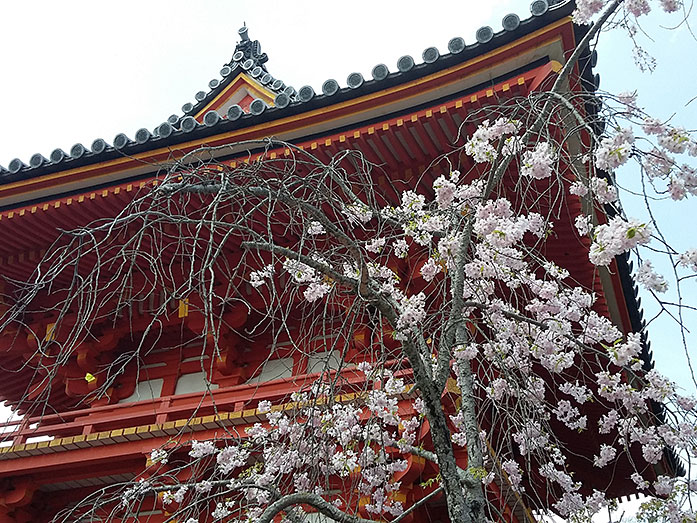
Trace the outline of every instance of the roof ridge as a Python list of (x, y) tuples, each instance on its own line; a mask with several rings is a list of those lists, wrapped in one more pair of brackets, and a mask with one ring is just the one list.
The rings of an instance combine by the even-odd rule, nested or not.
[[(38, 153), (32, 156), (28, 165), (18, 158), (13, 159), (6, 169), (0, 166), (0, 184), (59, 170), (69, 161), (73, 166), (96, 162), (117, 154), (125, 154), (169, 143), (178, 136), (187, 135), (198, 129), (208, 128), (203, 132), (210, 133), (216, 125), (246, 125), (252, 119), (266, 112), (281, 112), (285, 109), (294, 110), (307, 103), (315, 105), (362, 94), (387, 82), (393, 84), (421, 74), (439, 70), (457, 61), (470, 58), (504, 44), (557, 19), (570, 14), (575, 6), (574, 0), (533, 0), (530, 6), (530, 17), (522, 19), (513, 12), (503, 18), (501, 31), (496, 32), (489, 25), (476, 30), (474, 42), (467, 45), (462, 37), (454, 37), (448, 44), (448, 52), (442, 55), (435, 46), (427, 48), (422, 55), (423, 62), (418, 65), (411, 56), (406, 55), (398, 60), (397, 71), (391, 73), (386, 65), (380, 63), (372, 70), (372, 79), (364, 79), (360, 73), (351, 73), (347, 79), (347, 87), (342, 88), (334, 78), (325, 81), (319, 94), (309, 84), (297, 90), (269, 74), (266, 67), (268, 56), (262, 52), (259, 41), (250, 39), (246, 23), (238, 32), (240, 38), (230, 61), (223, 66), (220, 72), (222, 79), (214, 78), (208, 83), (209, 91), (199, 91), (195, 96), (196, 102), (184, 104), (182, 108), (184, 116), (172, 115), (152, 131), (142, 128), (135, 132), (133, 141), (123, 132), (115, 137), (111, 146), (103, 139), (97, 138), (89, 149), (81, 143), (74, 144), (67, 152), (56, 148), (47, 158)], [(243, 71), (276, 95), (273, 109), (260, 99), (255, 99), (250, 106), (250, 114), (244, 113), (238, 105), (231, 106), (225, 116), (210, 110), (201, 124), (192, 116), (199, 112), (239, 75)]]

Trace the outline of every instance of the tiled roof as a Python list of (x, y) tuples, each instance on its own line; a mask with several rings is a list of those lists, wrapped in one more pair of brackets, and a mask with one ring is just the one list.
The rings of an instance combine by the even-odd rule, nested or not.
[[(371, 79), (366, 80), (359, 72), (349, 74), (344, 88), (334, 79), (325, 80), (319, 94), (308, 84), (297, 90), (271, 75), (265, 65), (268, 60), (258, 40), (250, 40), (246, 26), (239, 30), (240, 39), (230, 60), (220, 69), (221, 78), (212, 79), (208, 84), (209, 90), (196, 92), (194, 102), (185, 103), (182, 107), (183, 116), (172, 115), (152, 132), (145, 128), (139, 129), (131, 140), (125, 133), (116, 134), (111, 145), (101, 138), (95, 139), (89, 148), (77, 142), (68, 152), (56, 148), (47, 158), (39, 153), (34, 154), (27, 164), (15, 157), (6, 168), (0, 165), (0, 184), (7, 183), (144, 151), (208, 136), (329, 105), (425, 76), (458, 63), (464, 62), (510, 42), (571, 14), (575, 6), (574, 0), (533, 0), (530, 6), (531, 16), (523, 20), (516, 14), (508, 14), (502, 20), (502, 29), (497, 32), (490, 26), (478, 28), (470, 45), (461, 37), (452, 38), (444, 55), (435, 47), (426, 48), (421, 55), (422, 62), (417, 64), (413, 57), (406, 55), (399, 59), (393, 72), (383, 63), (372, 68)], [(260, 99), (255, 99), (250, 105), (250, 113), (245, 113), (239, 105), (232, 105), (224, 115), (210, 110), (200, 124), (194, 117), (243, 71), (276, 95), (273, 108)], [(617, 260), (625, 298), (630, 316), (632, 331), (643, 332), (641, 357), (645, 371), (654, 368), (653, 356), (645, 332), (645, 322), (637, 289), (632, 277), (632, 268), (626, 256), (618, 256)], [(590, 91), (598, 89), (599, 75), (593, 76), (591, 70), (598, 56), (594, 53), (582, 59), (582, 83)], [(684, 474), (684, 468), (677, 458), (673, 450), (669, 449), (669, 463), (678, 474)], [(665, 416), (664, 407), (657, 403), (652, 403), (653, 412), (660, 418)], [(600, 135), (604, 122), (597, 120), (593, 124)], [(591, 104), (586, 107), (589, 117), (598, 111)], [(14, 448), (0, 450), (0, 460), (3, 452), (14, 452)], [(38, 444), (37, 448), (44, 448), (47, 444)], [(59, 444), (51, 441), (51, 447)]]
[[(47, 158), (40, 153), (34, 154), (26, 165), (20, 158), (13, 159), (6, 168), (0, 165), (0, 184), (7, 183), (140, 152), (208, 136), (332, 104), (424, 76), (470, 59), (510, 42), (571, 14), (575, 3), (570, 0), (534, 0), (530, 6), (531, 16), (524, 20), (515, 14), (506, 15), (502, 21), (502, 29), (496, 33), (489, 25), (476, 30), (474, 43), (469, 44), (461, 37), (453, 38), (448, 44), (448, 52), (443, 54), (435, 47), (428, 47), (422, 54), (422, 62), (417, 64), (411, 56), (403, 56), (397, 62), (396, 71), (391, 72), (385, 64), (377, 64), (372, 71), (372, 79), (364, 79), (360, 72), (347, 75), (346, 87), (341, 87), (338, 81), (330, 78), (322, 84), (322, 93), (316, 93), (309, 84), (296, 90), (273, 77), (266, 69), (267, 55), (261, 52), (259, 41), (249, 39), (247, 28), (243, 27), (239, 32), (241, 38), (230, 61), (221, 68), (221, 78), (209, 81), (209, 91), (200, 91), (195, 96), (195, 101), (182, 106), (183, 116), (173, 115), (151, 132), (148, 128), (140, 128), (132, 138), (123, 133), (116, 135), (110, 144), (102, 138), (95, 139), (89, 147), (77, 142), (68, 152), (56, 148)], [(238, 76), (238, 71), (246, 73), (276, 95), (273, 108), (258, 98), (251, 103), (249, 113), (245, 113), (238, 105), (232, 105), (224, 115), (210, 110), (200, 123), (192, 116), (199, 112)]]

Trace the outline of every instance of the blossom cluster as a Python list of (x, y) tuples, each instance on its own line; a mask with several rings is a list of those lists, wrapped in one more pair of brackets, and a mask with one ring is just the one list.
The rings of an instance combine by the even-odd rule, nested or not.
[(634, 219), (627, 221), (619, 217), (613, 217), (608, 223), (597, 226), (594, 230), (594, 240), (589, 255), (590, 261), (596, 265), (605, 266), (609, 265), (614, 258), (616, 256), (632, 249), (639, 245), (645, 244), (649, 242), (651, 238), (652, 229), (648, 224), (639, 222)]
[(610, 137), (603, 138), (600, 143), (595, 152), (595, 164), (597, 168), (606, 171), (611, 171), (626, 163), (631, 153), (635, 138), (630, 128), (623, 128)]
[[(592, 20), (593, 16), (600, 12), (609, 2), (609, 0), (578, 0), (576, 3), (576, 8), (573, 14), (575, 22), (581, 24), (588, 23)], [(637, 18), (648, 14), (651, 10), (651, 3), (647, 0), (627, 0), (623, 6), (627, 13)], [(659, 3), (662, 10), (667, 13), (671, 13), (677, 11), (683, 3), (679, 0), (660, 0)]]
[(500, 118), (492, 123), (488, 120), (483, 121), (465, 144), (465, 151), (477, 162), (490, 162), (496, 159), (496, 147), (495, 142), (507, 136), (509, 136), (505, 144), (508, 149), (503, 153), (511, 152), (516, 142), (514, 138), (509, 135), (514, 135), (520, 130), (520, 122), (504, 118)]
[(643, 286), (649, 290), (660, 293), (665, 293), (668, 289), (668, 284), (664, 277), (654, 271), (652, 264), (650, 260), (645, 260), (640, 267), (637, 273), (637, 279)]
[(303, 293), (306, 300), (312, 302), (322, 298), (331, 291), (331, 285), (323, 279), (320, 273), (316, 270), (303, 262), (296, 260), (292, 260), (287, 258), (283, 264), (284, 269), (289, 273), (296, 283), (307, 285)]
[(273, 265), (268, 264), (262, 269), (257, 271), (253, 271), (250, 273), (249, 282), (252, 286), (252, 287), (257, 288), (263, 285), (267, 279), (271, 279), (274, 274), (274, 269)]
[[(246, 428), (246, 437), (243, 441), (220, 440), (190, 441), (188, 455), (195, 462), (200, 462), (202, 466), (191, 469), (205, 474), (201, 477), (193, 477), (185, 483), (175, 484), (161, 494), (162, 503), (171, 509), (172, 505), (196, 507), (196, 495), (207, 500), (213, 488), (213, 483), (228, 478), (227, 492), (240, 492), (235, 496), (229, 494), (213, 508), (212, 517), (220, 519), (236, 514), (243, 516), (236, 521), (251, 523), (257, 520), (266, 505), (273, 501), (270, 492), (281, 478), (292, 477), (290, 492), (323, 493), (321, 480), (326, 474), (357, 483), (358, 494), (369, 500), (365, 507), (370, 514), (398, 516), (405, 509), (395, 497), (402, 485), (392, 478), (407, 468), (407, 461), (386, 451), (384, 445), (395, 445), (406, 450), (416, 439), (416, 432), (422, 423), (417, 416), (400, 414), (396, 397), (406, 389), (403, 379), (380, 374), (364, 404), (326, 402), (326, 389), (315, 386), (316, 393), (295, 393), (294, 398), (300, 406), (297, 411), (274, 410), (268, 402), (261, 403), (257, 412), (264, 413), (265, 421)], [(140, 483), (122, 495), (123, 506), (152, 491), (152, 483)], [(158, 449), (152, 452), (161, 463), (167, 461), (168, 452)], [(369, 371), (371, 366), (367, 363), (360, 368)], [(211, 464), (215, 465), (209, 477)], [(198, 521), (198, 516), (188, 520)]]
[(553, 171), (552, 166), (554, 159), (551, 145), (547, 142), (539, 142), (532, 151), (526, 151), (523, 155), (523, 165), (521, 171), (521, 175), (530, 177), (536, 179), (542, 179), (550, 177)]

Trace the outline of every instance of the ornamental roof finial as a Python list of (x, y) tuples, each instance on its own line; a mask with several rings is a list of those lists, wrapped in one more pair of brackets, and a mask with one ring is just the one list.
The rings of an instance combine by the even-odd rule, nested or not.
[(248, 34), (248, 28), (245, 23), (238, 31), (241, 40), (236, 46), (234, 55), (229, 65), (237, 61), (241, 65), (246, 63), (245, 70), (252, 70), (254, 67), (261, 66), (264, 72), (267, 72), (264, 65), (268, 59), (267, 55), (261, 52), (261, 46), (258, 40), (252, 41)]
[(248, 34), (248, 29), (246, 25), (245, 21), (243, 27), (238, 30), (238, 33), (243, 43), (250, 40)]

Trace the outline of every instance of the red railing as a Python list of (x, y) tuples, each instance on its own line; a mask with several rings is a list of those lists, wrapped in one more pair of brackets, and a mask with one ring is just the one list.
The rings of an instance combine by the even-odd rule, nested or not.
[[(12, 441), (13, 445), (26, 443), (28, 438), (48, 437), (65, 437), (89, 434), (102, 431), (152, 424), (162, 424), (166, 422), (211, 415), (220, 412), (230, 412), (256, 408), (259, 401), (266, 400), (276, 403), (287, 399), (291, 392), (307, 390), (321, 374), (315, 373), (272, 380), (264, 383), (247, 383), (214, 390), (167, 396), (128, 403), (99, 406), (64, 412), (23, 418), (19, 420), (0, 423), (0, 436), (4, 442)], [(365, 375), (354, 367), (342, 370), (334, 388), (335, 395), (364, 389)], [(410, 369), (402, 369), (402, 360), (394, 360), (387, 363), (385, 367), (394, 370), (395, 375), (407, 378), (412, 374)], [(336, 371), (330, 373), (335, 376)]]

